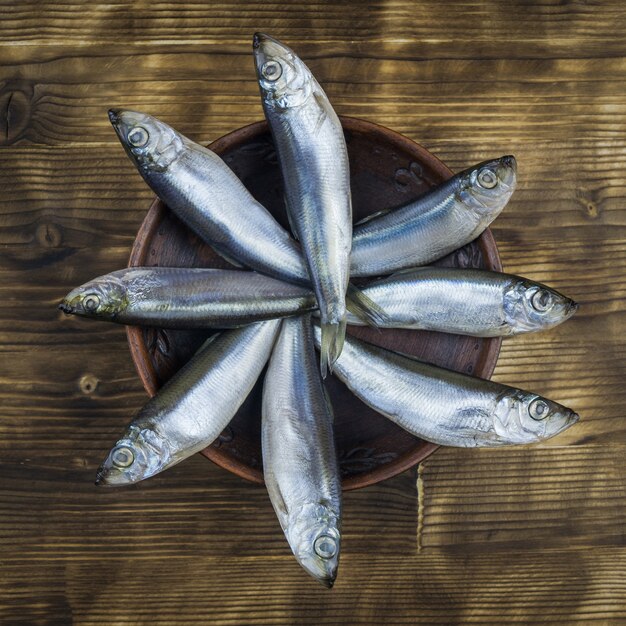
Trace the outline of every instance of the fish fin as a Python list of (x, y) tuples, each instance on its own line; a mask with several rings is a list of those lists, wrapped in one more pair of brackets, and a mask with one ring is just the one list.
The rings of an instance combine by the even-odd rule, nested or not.
[(288, 200), (286, 195), (283, 195), (284, 203), (286, 208), (286, 212), (291, 231), (294, 238), (299, 242), (299, 238), (298, 234), (292, 214)]
[(332, 366), (342, 352), (344, 341), (347, 321), (343, 320), (337, 323), (321, 322), (320, 367), (322, 378), (326, 378), (328, 372), (332, 373)]
[(316, 90), (314, 90), (313, 94), (314, 98), (319, 106), (320, 107), (320, 111), (313, 133), (316, 136), (326, 119), (329, 117), (329, 102), (327, 98), (321, 93)]
[(329, 393), (324, 384), (322, 384), (322, 388), (324, 396), (326, 406), (332, 422), (334, 422), (334, 410)]
[(383, 326), (390, 322), (389, 317), (382, 307), (377, 304), (368, 296), (349, 282), (346, 298), (346, 305), (349, 311), (366, 324), (373, 327)]
[(354, 226), (359, 226), (369, 222), (372, 220), (388, 213), (392, 210), (390, 209), (385, 209), (380, 211), (379, 211), (369, 215), (354, 223)]
[(212, 245), (213, 250), (220, 256), (229, 263), (234, 266), (241, 269), (246, 269), (246, 266), (237, 260), (228, 253), (223, 251), (223, 250), (214, 245)]

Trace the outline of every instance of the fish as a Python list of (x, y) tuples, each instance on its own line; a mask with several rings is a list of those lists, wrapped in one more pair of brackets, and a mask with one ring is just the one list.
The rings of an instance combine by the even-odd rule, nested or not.
[(249, 394), (267, 362), (279, 331), (282, 320), (272, 320), (255, 323), (238, 329), (222, 331), (209, 338), (187, 364), (170, 379), (138, 412), (99, 468), (96, 479), (96, 486), (116, 486), (136, 483), (163, 471), (205, 448), (218, 438)]
[[(578, 303), (545, 285), (516, 275), (477, 269), (461, 269), (430, 266), (399, 271), (389, 277), (372, 282), (362, 288), (363, 293), (386, 311), (388, 319), (381, 327), (419, 329), (482, 337), (508, 336), (549, 329), (569, 319), (578, 309)], [(348, 324), (363, 325), (358, 318), (348, 313)]]
[(65, 313), (124, 324), (183, 329), (206, 328), (233, 328), (259, 321), (302, 313), (317, 308), (315, 296), (310, 289), (288, 283), (251, 271), (198, 268), (132, 267), (98, 277), (71, 291), (58, 307)]
[(157, 118), (141, 112), (121, 109), (110, 109), (109, 115), (110, 120), (124, 149), (146, 182), (163, 202), (190, 228), (230, 262), (296, 284), (305, 285), (309, 284), (309, 275), (298, 244), (262, 205), (250, 194), (242, 182), (217, 154), (187, 138)]
[[(121, 144), (145, 181), (173, 213), (226, 260), (237, 267), (246, 267), (266, 275), (301, 286), (311, 287), (308, 269), (299, 244), (249, 192), (241, 181), (218, 155), (181, 134), (157, 118), (141, 112), (121, 109), (110, 109), (109, 118)], [(355, 286), (349, 288), (347, 307), (370, 325), (377, 325), (385, 314), (364, 298)]]
[[(539, 442), (561, 433), (579, 420), (579, 415), (569, 408), (531, 392), (437, 367), (420, 361), (412, 357), (387, 350), (359, 340), (348, 335), (341, 355), (335, 364), (334, 374), (364, 403), (416, 437), (440, 445), (460, 447), (491, 447)], [(321, 330), (316, 326), (314, 330), (316, 346), (320, 346)]]
[(263, 107), (274, 141), (283, 177), (287, 210), (294, 233), (301, 244), (319, 307), (322, 333), (320, 366), (323, 377), (340, 354), (346, 329), (346, 313), (345, 298), (348, 287), (352, 236), (352, 209), (348, 155), (342, 126), (325, 93), (306, 65), (290, 48), (266, 34), (256, 33), (253, 39), (253, 52)]
[(341, 533), (341, 486), (333, 433), (333, 412), (320, 377), (309, 314), (284, 320), (265, 376), (262, 401), (262, 451), (265, 483), (278, 519), (296, 559), (307, 572), (329, 589), (336, 579), (340, 553)]
[(383, 212), (379, 215), (354, 226), (350, 267), (351, 278), (386, 275), (401, 269), (426, 265), (441, 258), (478, 237), (500, 213), (508, 202), (516, 187), (517, 177), (517, 164), (514, 156), (509, 155), (496, 159), (484, 161), (457, 174), (413, 201), (399, 208)]

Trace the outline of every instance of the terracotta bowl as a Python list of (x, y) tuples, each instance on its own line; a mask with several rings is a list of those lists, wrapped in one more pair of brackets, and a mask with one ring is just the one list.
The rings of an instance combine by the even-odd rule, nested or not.
[[(350, 160), (354, 215), (355, 222), (374, 212), (405, 204), (453, 174), (445, 165), (421, 146), (395, 132), (368, 122), (344, 117), (341, 121), (344, 127)], [(412, 436), (363, 404), (336, 378), (329, 376), (325, 382), (335, 410), (335, 433), (344, 489), (353, 489), (376, 483), (410, 468), (431, 454), (438, 447)], [(349, 326), (349, 333), (382, 346), (408, 353), (436, 365), (486, 378), (491, 376), (496, 363), (501, 339), (480, 339), (447, 334), (407, 330), (377, 330)], [(281, 176), (272, 140), (266, 122), (259, 122), (232, 132), (208, 146), (223, 158), (256, 198), (268, 209), (285, 228), (289, 228), (284, 208)], [(232, 267), (217, 255), (174, 216), (161, 201), (155, 198), (137, 235), (128, 266)], [(188, 360), (211, 331), (178, 331), (153, 328), (127, 327), (132, 357), (145, 388), (151, 396)], [(260, 435), (262, 377), (228, 427), (216, 441), (202, 452), (206, 457), (235, 474), (258, 483), (263, 483)], [(487, 231), (480, 238), (438, 262), (439, 265), (502, 270), (492, 233)]]

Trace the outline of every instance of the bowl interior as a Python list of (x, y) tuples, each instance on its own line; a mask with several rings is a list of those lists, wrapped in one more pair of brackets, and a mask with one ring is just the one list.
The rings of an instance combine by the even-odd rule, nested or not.
[[(422, 147), (397, 133), (361, 120), (341, 117), (350, 158), (354, 219), (359, 220), (375, 212), (405, 204), (453, 174), (447, 167)], [(412, 436), (362, 403), (336, 378), (329, 376), (325, 381), (335, 412), (335, 433), (344, 489), (369, 485), (399, 473), (421, 461), (438, 447)], [(349, 326), (348, 333), (373, 343), (412, 355), (436, 365), (486, 378), (491, 377), (502, 341), (498, 338), (484, 339), (432, 332), (396, 329), (380, 330)], [(283, 185), (274, 147), (266, 122), (258, 122), (229, 134), (210, 145), (241, 179), (249, 190), (276, 218), (285, 228), (289, 229), (283, 201)], [(212, 267), (233, 268), (187, 228), (158, 199), (153, 202), (135, 240), (128, 266)], [(132, 357), (146, 389), (151, 396), (190, 358), (206, 337), (215, 331), (191, 331), (127, 327)], [(259, 483), (263, 481), (260, 435), (261, 378), (226, 430), (203, 454), (221, 466), (245, 478)], [(494, 239), (488, 230), (478, 239), (439, 261), (437, 265), (502, 270)]]

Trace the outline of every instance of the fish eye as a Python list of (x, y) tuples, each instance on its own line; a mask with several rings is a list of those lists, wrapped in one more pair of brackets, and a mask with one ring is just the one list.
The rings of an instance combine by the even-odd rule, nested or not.
[(492, 170), (488, 168), (484, 168), (478, 173), (477, 180), (480, 186), (487, 189), (491, 189), (497, 186), (498, 180), (496, 173)]
[(83, 302), (83, 306), (86, 311), (92, 312), (96, 310), (100, 304), (100, 298), (95, 294), (89, 294), (84, 298)]
[(261, 73), (264, 78), (272, 82), (278, 80), (282, 74), (282, 67), (280, 63), (276, 61), (271, 60), (264, 63), (261, 68)]
[(331, 536), (322, 534), (315, 539), (314, 546), (315, 553), (322, 559), (329, 559), (335, 556), (337, 552), (337, 541)]
[(554, 303), (554, 301), (551, 293), (544, 289), (538, 289), (532, 296), (530, 301), (532, 306), (536, 311), (540, 312), (544, 312), (550, 309)]
[(131, 448), (122, 445), (115, 448), (114, 449), (111, 454), (111, 460), (114, 466), (122, 469), (127, 468), (133, 464), (135, 457), (133, 450)]
[(145, 128), (138, 126), (133, 128), (132, 128), (128, 134), (128, 139), (129, 143), (135, 147), (142, 147), (146, 145), (149, 139), (149, 134)]
[(537, 420), (542, 420), (548, 417), (550, 410), (548, 404), (540, 398), (536, 398), (529, 404), (528, 409), (529, 414), (532, 419)]

